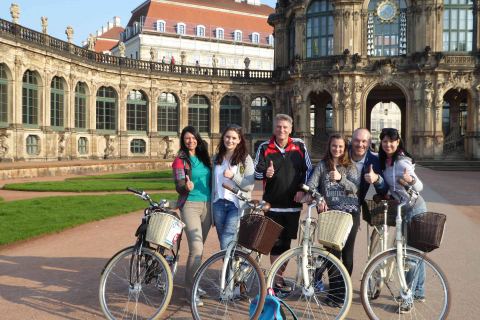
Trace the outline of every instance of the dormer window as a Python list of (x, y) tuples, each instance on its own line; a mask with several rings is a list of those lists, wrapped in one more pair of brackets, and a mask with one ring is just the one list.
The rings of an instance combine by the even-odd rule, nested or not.
[(185, 23), (178, 23), (177, 26), (177, 34), (181, 35), (185, 35), (186, 33), (186, 27)]
[(138, 22), (134, 22), (133, 25), (133, 34), (137, 34), (139, 31), (139, 24)]
[(216, 28), (215, 31), (216, 38), (219, 39), (223, 40), (224, 38), (224, 29), (222, 28)]
[(251, 39), (252, 43), (254, 43), (258, 44), (260, 41), (260, 37), (259, 33), (255, 32), (253, 34), (252, 32)]
[(268, 38), (268, 44), (272, 46), (274, 46), (274, 37), (273, 35), (269, 35)]
[(158, 20), (156, 23), (156, 31), (161, 32), (165, 32), (166, 28), (166, 22), (163, 20)]
[(200, 37), (204, 37), (205, 35), (205, 26), (201, 25), (198, 25), (196, 28), (196, 36)]
[(235, 30), (234, 33), (234, 41), (241, 42), (243, 39), (242, 31), (238, 30)]

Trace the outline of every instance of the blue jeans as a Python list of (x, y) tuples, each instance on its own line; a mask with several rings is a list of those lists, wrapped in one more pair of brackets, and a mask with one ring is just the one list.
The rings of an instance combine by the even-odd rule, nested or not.
[(234, 203), (228, 200), (220, 199), (213, 203), (213, 217), (219, 240), (221, 249), (222, 250), (226, 249), (230, 243), (234, 240), (237, 232), (237, 228), (239, 217), (239, 210)]
[[(414, 295), (418, 297), (425, 297), (425, 290), (424, 286), (425, 278), (425, 263), (412, 260), (406, 261), (409, 265), (409, 270), (406, 274), (406, 279), (407, 283), (412, 290)], [(425, 203), (423, 202), (422, 204), (414, 208), (408, 212), (406, 212), (405, 221), (408, 222), (415, 216), (426, 212), (427, 210)]]

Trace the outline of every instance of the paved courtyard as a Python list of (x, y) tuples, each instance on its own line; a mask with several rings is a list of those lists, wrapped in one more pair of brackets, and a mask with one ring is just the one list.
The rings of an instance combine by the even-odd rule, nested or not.
[[(134, 241), (133, 235), (141, 217), (141, 211), (130, 214), (87, 224), (55, 234), (0, 248), (0, 318), (6, 320), (15, 319), (102, 319), (97, 294), (100, 272), (110, 256), (125, 246), (131, 245)], [(446, 273), (452, 290), (453, 302), (450, 314), (450, 319), (471, 319), (480, 313), (480, 307), (477, 294), (480, 290), (480, 275), (478, 268), (480, 261), (480, 172), (444, 172), (434, 171), (424, 168), (418, 168), (418, 173), (426, 186), (423, 194), (430, 210), (447, 214), (447, 226), (442, 247), (430, 254)], [(354, 289), (353, 305), (348, 319), (366, 319), (358, 294), (361, 274), (366, 261), (366, 226), (363, 222), (357, 238), (353, 279)], [(189, 308), (182, 299), (183, 287), (183, 277), (186, 254), (186, 242), (184, 240), (180, 267), (175, 279), (174, 295), (165, 318), (170, 319), (191, 319)], [(215, 230), (211, 229), (207, 242), (205, 256), (209, 256), (219, 248)], [(0, 195), (6, 200), (35, 197), (35, 193), (17, 193), (0, 191)], [(261, 192), (255, 191), (255, 197), (260, 198)], [(257, 183), (257, 190), (262, 186)]]

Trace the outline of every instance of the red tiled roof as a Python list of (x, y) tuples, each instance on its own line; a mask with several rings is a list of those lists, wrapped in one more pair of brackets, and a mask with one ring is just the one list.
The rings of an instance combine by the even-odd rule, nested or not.
[(99, 36), (99, 38), (113, 39), (118, 40), (120, 39), (120, 33), (124, 31), (124, 28), (122, 27), (113, 27), (107, 31)]
[(98, 39), (96, 40), (94, 50), (97, 52), (103, 52), (107, 50), (110, 50), (118, 44), (118, 40), (112, 40), (114, 39), (109, 40), (103, 39)]
[[(176, 0), (170, 2), (176, 2), (184, 4), (200, 5), (213, 8), (218, 8), (240, 12), (220, 12), (209, 9), (181, 6), (171, 3), (152, 1), (146, 2), (144, 6), (140, 7), (133, 14), (127, 26), (132, 26), (134, 21), (139, 21), (141, 16), (144, 16), (146, 20), (151, 21), (160, 20), (182, 22), (188, 26), (197, 25), (204, 25), (209, 29), (213, 29), (217, 27), (234, 30), (237, 29), (245, 32), (255, 32), (271, 34), (273, 29), (267, 22), (268, 15), (274, 12), (274, 9), (266, 5), (255, 6), (244, 3), (237, 3), (233, 0)], [(247, 14), (254, 14), (264, 16), (262, 17), (252, 16)]]

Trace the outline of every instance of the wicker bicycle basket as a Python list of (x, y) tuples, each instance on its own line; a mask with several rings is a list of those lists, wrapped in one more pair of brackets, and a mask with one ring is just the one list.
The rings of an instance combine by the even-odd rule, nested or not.
[(241, 246), (258, 252), (262, 254), (268, 254), (271, 250), (283, 229), (283, 227), (268, 217), (258, 214), (249, 214), (242, 217), (240, 221), (240, 226), (238, 242)]
[(318, 222), (317, 227), (317, 239), (319, 243), (326, 247), (341, 251), (343, 248), (353, 225), (353, 220), (351, 214), (344, 212), (336, 210), (331, 210), (319, 214)]
[(182, 232), (184, 226), (183, 222), (174, 215), (169, 213), (160, 212), (156, 212), (150, 216), (147, 229), (146, 238), (148, 242), (162, 246), (166, 248), (171, 249), (176, 242), (177, 238)]
[[(377, 226), (385, 224), (385, 218), (384, 207), (382, 202), (378, 202), (378, 203), (373, 200), (367, 199), (365, 201), (366, 205), (362, 206), (362, 215), (364, 220), (372, 226)], [(388, 200), (388, 206), (386, 218), (386, 224), (389, 226), (396, 226), (397, 203), (395, 200)]]
[(429, 252), (440, 247), (441, 242), (443, 237), (446, 220), (446, 215), (444, 214), (431, 212), (427, 212), (420, 215), (414, 216), (407, 226), (407, 244), (410, 246), (425, 252)]

